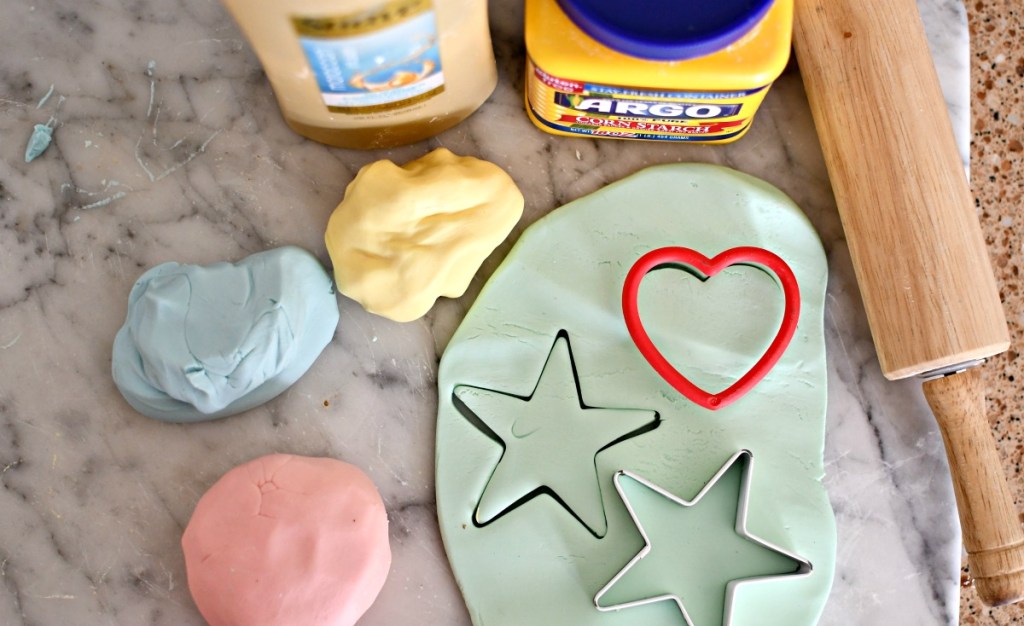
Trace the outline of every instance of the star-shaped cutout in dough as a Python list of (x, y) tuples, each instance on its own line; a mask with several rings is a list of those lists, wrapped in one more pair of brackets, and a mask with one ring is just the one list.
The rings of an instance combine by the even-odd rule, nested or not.
[(454, 389), (456, 404), (471, 422), (501, 444), (504, 450), (485, 487), (474, 515), (475, 524), (483, 526), (542, 494), (550, 495), (597, 537), (603, 537), (608, 529), (596, 460), (597, 454), (611, 446), (656, 428), (659, 418), (655, 411), (631, 409), (597, 408), (585, 406), (567, 335), (559, 332), (532, 395), (525, 397), (461, 384)]
[(682, 499), (635, 474), (624, 470), (615, 474), (614, 485), (644, 541), (644, 547), (594, 596), (594, 605), (601, 611), (615, 611), (665, 601), (674, 601), (688, 626), (727, 626), (731, 623), (733, 596), (737, 585), (811, 575), (812, 566), (809, 561), (750, 533), (747, 529), (748, 500), (753, 460), (750, 451), (742, 450), (732, 456), (691, 500)]

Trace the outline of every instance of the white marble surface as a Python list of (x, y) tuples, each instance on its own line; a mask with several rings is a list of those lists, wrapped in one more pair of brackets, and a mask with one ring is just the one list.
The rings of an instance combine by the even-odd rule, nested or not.
[[(332, 149), (300, 139), (285, 127), (254, 55), (217, 1), (6, 0), (0, 28), (0, 238), (0, 624), (202, 624), (187, 591), (178, 540), (198, 497), (219, 475), (238, 463), (271, 451), (334, 456), (362, 466), (379, 485), (389, 509), (395, 560), (385, 591), (361, 625), (470, 623), (448, 568), (435, 521), (432, 472), (437, 360), (467, 307), (521, 230), (549, 210), (650, 164), (678, 161), (718, 162), (766, 179), (790, 194), (807, 212), (825, 243), (831, 266), (827, 316), (830, 375), (826, 482), (840, 528), (837, 580), (821, 624), (953, 624), (957, 621), (960, 545), (950, 483), (939, 436), (916, 383), (887, 383), (880, 376), (799, 75), (793, 69), (779, 79), (747, 138), (723, 148), (557, 138), (535, 130), (522, 111), (523, 54), (520, 2), (492, 0), (492, 22), (502, 80), (483, 110), (456, 128), (426, 143), (377, 154)], [(359, 166), (383, 156), (403, 163), (439, 145), (507, 167), (526, 195), (526, 214), (511, 238), (490, 258), (464, 298), (439, 303), (424, 320), (402, 326), (371, 315), (345, 299), (337, 336), (308, 374), (287, 393), (260, 409), (213, 423), (180, 426), (158, 423), (134, 413), (118, 395), (109, 376), (111, 340), (123, 319), (129, 287), (143, 269), (167, 260), (198, 263), (231, 260), (283, 243), (302, 245), (327, 261), (321, 235), (328, 216)], [(968, 134), (966, 18), (959, 0), (921, 0), (965, 159)], [(49, 152), (29, 165), (21, 157), (32, 126), (54, 114), (61, 120)], [(55, 94), (38, 110), (36, 106), (52, 82)]]

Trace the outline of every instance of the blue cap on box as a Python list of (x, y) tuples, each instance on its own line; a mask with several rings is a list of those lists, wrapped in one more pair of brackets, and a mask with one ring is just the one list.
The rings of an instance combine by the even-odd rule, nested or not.
[(766, 14), (775, 0), (557, 0), (558, 4), (578, 27), (603, 45), (628, 55), (657, 60), (680, 60), (704, 56), (718, 51), (739, 39), (753, 28)]

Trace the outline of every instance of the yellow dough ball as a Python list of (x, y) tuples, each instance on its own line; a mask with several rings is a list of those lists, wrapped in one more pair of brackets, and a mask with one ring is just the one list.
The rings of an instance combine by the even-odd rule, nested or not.
[(480, 159), (458, 156), (443, 147), (401, 167), (384, 159), (363, 167), (346, 189), (345, 197), (330, 217), (325, 237), (339, 291), (362, 304), (368, 311), (402, 322), (419, 318), (429, 310), (438, 297), (460, 297), (487, 256), (507, 236), (521, 216), (525, 199), (509, 175), (497, 165)]

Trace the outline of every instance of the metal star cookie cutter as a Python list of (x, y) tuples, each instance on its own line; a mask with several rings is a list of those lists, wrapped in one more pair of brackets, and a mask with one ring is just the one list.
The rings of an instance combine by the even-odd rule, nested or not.
[[(607, 520), (600, 478), (597, 469), (597, 455), (609, 448), (658, 428), (661, 418), (658, 411), (620, 407), (603, 407), (586, 404), (569, 333), (563, 329), (557, 332), (533, 389), (526, 396), (470, 385), (456, 384), (452, 392), (452, 402), (456, 409), (470, 423), (502, 448), (502, 453), (491, 470), (483, 491), (477, 500), (472, 516), (474, 527), (483, 528), (543, 495), (553, 499), (594, 537), (600, 539), (607, 532)], [(531, 469), (521, 467), (512, 473), (515, 477), (515, 497), (498, 498), (504, 502), (496, 506), (494, 494), (508, 485), (509, 468), (524, 458), (517, 454), (538, 440), (552, 442), (560, 454), (557, 458), (553, 455), (544, 463), (530, 463)], [(550, 439), (552, 426), (534, 422), (525, 432), (516, 432), (516, 426), (532, 413), (546, 416), (545, 420), (576, 424), (582, 433), (592, 436), (590, 447), (574, 445), (587, 438), (576, 435), (571, 442), (564, 440), (572, 433), (561, 433), (559, 439)], [(550, 389), (572, 388), (572, 409), (550, 407), (537, 413), (537, 406), (550, 401)], [(551, 473), (564, 477), (591, 475), (593, 489), (587, 499), (588, 489), (568, 487)], [(515, 405), (502, 412), (499, 405), (491, 405), (491, 415), (480, 410), (481, 397), (500, 398)], [(561, 463), (586, 449), (587, 462), (579, 464), (577, 470)], [(578, 421), (585, 414), (591, 415), (582, 423)]]
[(630, 569), (651, 552), (651, 541), (622, 487), (621, 479), (624, 475), (683, 507), (691, 507), (697, 504), (735, 463), (745, 459), (741, 481), (735, 528), (736, 533), (751, 542), (790, 558), (798, 565), (795, 572), (745, 578), (729, 581), (726, 586), (723, 626), (730, 626), (732, 622), (732, 609), (735, 590), (740, 585), (784, 579), (802, 578), (811, 575), (813, 568), (811, 562), (793, 552), (776, 545), (752, 534), (747, 528), (747, 519), (751, 477), (753, 469), (753, 453), (744, 449), (733, 454), (691, 500), (680, 498), (639, 475), (627, 470), (618, 470), (613, 477), (614, 485), (632, 520), (643, 538), (644, 546), (615, 576), (598, 591), (593, 600), (595, 607), (601, 612), (610, 612), (671, 600), (675, 602), (688, 626), (695, 626), (679, 596), (675, 594), (664, 594), (609, 606), (601, 606), (601, 599)]

